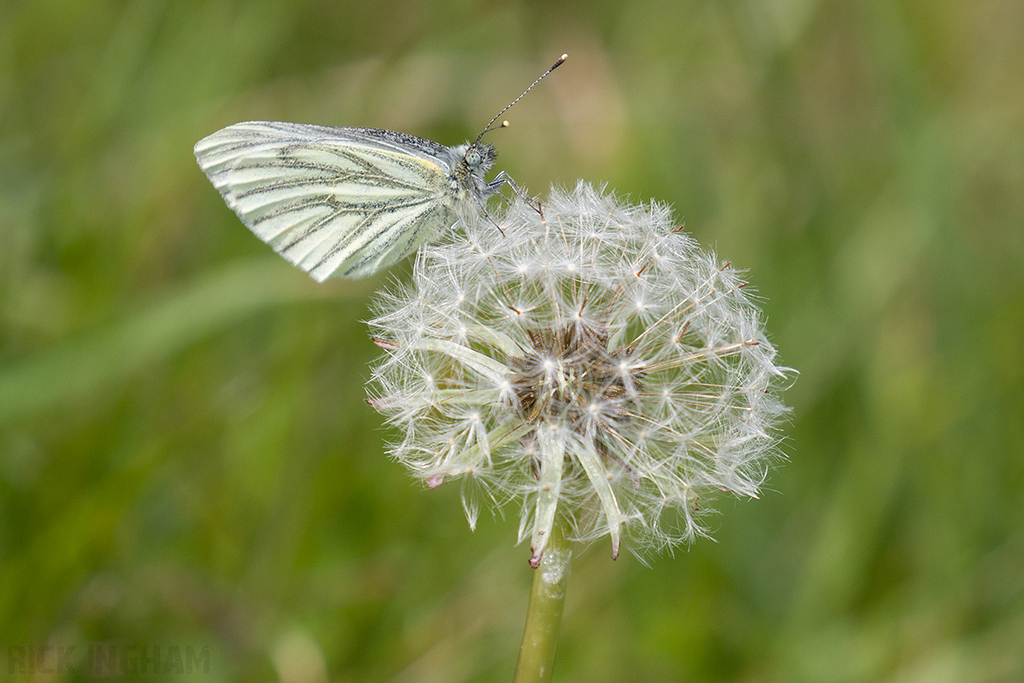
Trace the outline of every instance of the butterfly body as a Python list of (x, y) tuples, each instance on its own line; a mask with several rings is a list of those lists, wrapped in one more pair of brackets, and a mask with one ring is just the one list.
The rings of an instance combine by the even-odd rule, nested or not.
[(402, 259), (455, 224), (464, 208), (480, 208), (503, 181), (502, 177), (489, 184), (483, 177), (497, 156), (491, 144), (470, 143), (452, 148), (405, 133), (371, 128), (332, 127), (279, 122), (250, 121), (229, 126), (199, 141), (194, 148), (198, 163), (230, 207), (251, 230), (277, 252), (320, 282), (331, 276), (353, 278), (366, 277)]

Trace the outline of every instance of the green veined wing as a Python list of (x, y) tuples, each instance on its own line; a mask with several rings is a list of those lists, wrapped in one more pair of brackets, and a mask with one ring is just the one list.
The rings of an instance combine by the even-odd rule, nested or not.
[(482, 177), (494, 153), (477, 166), (462, 168), (467, 147), (450, 148), (417, 137), (380, 129), (340, 128), (277, 122), (248, 122), (231, 125), (201, 140), (194, 148), (200, 166), (244, 224), (285, 258), (320, 282), (333, 275), (352, 278), (368, 276), (404, 258), (457, 220), (457, 204), (476, 193), (478, 202), (490, 192)]

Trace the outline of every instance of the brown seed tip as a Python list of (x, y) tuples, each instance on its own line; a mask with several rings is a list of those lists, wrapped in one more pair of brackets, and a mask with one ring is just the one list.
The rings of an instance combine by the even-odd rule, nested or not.
[(394, 351), (398, 349), (399, 345), (393, 342), (387, 340), (376, 338), (371, 337), (371, 341), (380, 348), (389, 351)]
[(542, 550), (539, 554), (534, 550), (529, 562), (530, 566), (534, 569), (537, 569), (540, 565), (543, 554)]

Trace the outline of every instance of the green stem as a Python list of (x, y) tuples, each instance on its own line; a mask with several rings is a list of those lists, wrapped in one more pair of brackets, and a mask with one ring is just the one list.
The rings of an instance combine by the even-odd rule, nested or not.
[(543, 683), (551, 680), (556, 646), (561, 623), (573, 549), (565, 537), (560, 524), (556, 522), (541, 559), (539, 567), (535, 570), (524, 635), (514, 678), (514, 683)]

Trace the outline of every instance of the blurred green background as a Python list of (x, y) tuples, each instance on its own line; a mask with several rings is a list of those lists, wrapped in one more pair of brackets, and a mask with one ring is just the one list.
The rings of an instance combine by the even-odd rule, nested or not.
[[(5, 2), (0, 16), (0, 680), (89, 680), (82, 659), (92, 646), (161, 647), (161, 668), (174, 649), (208, 653), (209, 671), (136, 675), (137, 680), (269, 681), (508, 681), (514, 668), (529, 585), (528, 548), (514, 545), (517, 515), (483, 519), (469, 532), (453, 486), (425, 492), (383, 454), (381, 421), (362, 400), (373, 348), (363, 325), (372, 291), (409, 265), (371, 281), (315, 283), (255, 239), (225, 206), (192, 159), (194, 141), (234, 121), (262, 119), (397, 129), (452, 145), (467, 139), (563, 51), (570, 61), (506, 115), (513, 127), (493, 134), (501, 168), (535, 192), (584, 178), (640, 200), (668, 201), (698, 240), (749, 273), (783, 362), (802, 371), (785, 400), (793, 407), (785, 465), (773, 473), (761, 501), (717, 500), (711, 540), (643, 565), (627, 554), (611, 563), (606, 542), (585, 549), (575, 566), (555, 676), (558, 681), (1024, 681), (1024, 76), (1024, 4), (1017, 0), (726, 1), (537, 2), (95, 1)], [(47, 647), (74, 647), (75, 673), (44, 660), (51, 673), (21, 674), (17, 657)]]

